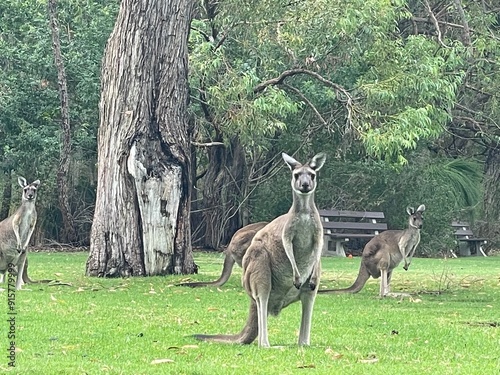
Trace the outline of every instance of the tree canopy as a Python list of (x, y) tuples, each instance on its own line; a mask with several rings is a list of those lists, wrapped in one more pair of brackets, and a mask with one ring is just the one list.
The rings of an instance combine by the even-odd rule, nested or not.
[[(426, 227), (423, 231), (422, 251), (431, 254), (452, 247), (449, 223), (453, 218), (471, 219), (493, 247), (499, 247), (500, 199), (500, 134), (498, 102), (500, 38), (499, 21), (500, 1), (446, 0), (379, 0), (223, 1), (199, 1), (191, 27), (189, 46), (190, 122), (193, 130), (192, 149), (193, 175), (192, 224), (194, 245), (217, 247), (227, 242), (231, 234), (244, 223), (271, 218), (285, 211), (291, 199), (277, 159), (282, 150), (308, 157), (321, 150), (329, 154), (317, 192), (319, 205), (326, 207), (384, 210), (392, 228), (404, 225), (406, 205), (426, 204)], [(37, 238), (60, 242), (60, 210), (54, 186), (60, 145), (60, 112), (46, 3), (37, 0), (5, 1), (0, 6), (0, 144), (1, 165), (4, 178), (0, 183), (5, 192), (15, 173), (40, 178), (43, 183), (39, 198), (41, 223)], [(95, 197), (98, 111), (101, 59), (118, 11), (117, 1), (60, 2), (59, 4), (60, 42), (67, 74), (72, 128), (72, 161), (69, 179), (73, 192), (69, 204), (78, 227), (78, 244), (88, 244)]]

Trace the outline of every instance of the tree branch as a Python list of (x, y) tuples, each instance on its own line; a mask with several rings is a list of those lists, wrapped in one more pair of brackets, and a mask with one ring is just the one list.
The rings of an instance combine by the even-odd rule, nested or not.
[(461, 0), (454, 0), (454, 3), (457, 10), (462, 21), (463, 27), (463, 39), (464, 43), (467, 47), (471, 47), (472, 43), (471, 42), (470, 30), (465, 14), (464, 10), (461, 3)]
[(313, 77), (327, 86), (332, 88), (335, 90), (337, 99), (338, 100), (345, 105), (347, 112), (347, 122), (349, 126), (352, 126), (352, 109), (354, 104), (354, 100), (349, 92), (341, 86), (327, 79), (315, 72), (301, 68), (297, 68), (284, 71), (278, 77), (265, 81), (254, 87), (253, 93), (259, 93), (265, 90), (268, 86), (284, 84), (285, 79), (296, 75), (305, 74)]
[(296, 88), (287, 84), (283, 84), (287, 89), (293, 92), (298, 96), (299, 96), (301, 100), (305, 102), (312, 110), (316, 115), (320, 121), (323, 125), (327, 125), (327, 123), (316, 108), (312, 102), (308, 99)]
[(442, 40), (442, 36), (440, 28), (438, 21), (433, 13), (429, 3), (427, 0), (425, 0), (425, 4), (427, 9), (427, 12), (433, 23), (436, 30), (438, 42), (445, 48), (449, 48)]
[(224, 146), (226, 145), (222, 142), (210, 142), (202, 143), (194, 141), (191, 141), (191, 143), (193, 146), (200, 147), (209, 147), (220, 146)]

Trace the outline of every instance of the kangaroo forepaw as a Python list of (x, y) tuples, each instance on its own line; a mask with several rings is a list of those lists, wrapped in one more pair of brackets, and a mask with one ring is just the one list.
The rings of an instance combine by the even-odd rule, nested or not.
[(294, 280), (293, 285), (298, 289), (300, 289), (302, 285), (301, 281), (300, 280), (300, 275), (298, 275), (294, 277)]

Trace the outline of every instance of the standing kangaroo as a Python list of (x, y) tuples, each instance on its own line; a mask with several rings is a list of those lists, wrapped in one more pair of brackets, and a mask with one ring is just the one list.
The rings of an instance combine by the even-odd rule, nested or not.
[(23, 283), (23, 274), (27, 253), (27, 248), (37, 220), (37, 215), (35, 205), (37, 190), (40, 184), (39, 179), (28, 185), (24, 177), (18, 177), (18, 183), (23, 189), (21, 206), (17, 209), (15, 213), (4, 220), (0, 224), (0, 282), (3, 282), (6, 271), (11, 263), (17, 270), (16, 289), (20, 290)]
[(210, 286), (222, 286), (227, 282), (232, 272), (234, 264), (237, 263), (241, 268), (242, 264), (242, 260), (253, 238), (258, 231), (268, 224), (268, 222), (259, 222), (257, 223), (249, 224), (235, 232), (225, 252), (225, 258), (221, 275), (217, 280), (209, 282), (188, 282), (177, 284), (179, 286), (197, 287)]
[(380, 289), (380, 298), (389, 294), (391, 277), (393, 269), (397, 267), (402, 260), (404, 260), (404, 269), (408, 270), (413, 256), (420, 241), (420, 230), (423, 224), (423, 213), (425, 210), (425, 205), (420, 205), (416, 211), (411, 207), (407, 208), (409, 228), (402, 230), (388, 230), (381, 233), (372, 238), (365, 246), (362, 254), (362, 258), (358, 275), (355, 281), (350, 287), (343, 289), (320, 290), (319, 293), (357, 293), (363, 288), (370, 276), (377, 278), (381, 276)]
[(314, 193), (317, 185), (316, 174), (324, 164), (326, 157), (322, 152), (314, 156), (308, 164), (303, 165), (283, 152), (282, 157), (292, 171), (291, 183), (293, 195), (293, 203), (289, 212), (275, 219), (256, 234), (243, 258), (243, 284), (250, 298), (250, 309), (246, 324), (240, 333), (235, 335), (210, 335), (198, 334), (193, 336), (200, 340), (228, 343), (251, 344), (258, 335), (258, 347), (269, 347), (267, 324), (268, 314), (278, 315), (281, 310), (292, 303), (300, 300), (302, 305), (302, 314), (298, 345), (309, 345), (311, 324), (313, 308), (320, 279), (321, 266), (320, 261), (323, 244), (323, 231), (319, 214), (314, 201)]

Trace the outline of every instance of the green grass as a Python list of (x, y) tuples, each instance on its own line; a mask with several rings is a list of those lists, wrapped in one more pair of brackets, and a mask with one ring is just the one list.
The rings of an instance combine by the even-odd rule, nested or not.
[[(189, 289), (172, 285), (185, 277), (163, 277), (116, 279), (97, 279), (84, 276), (86, 253), (31, 253), (30, 268), (32, 278), (57, 278), (72, 285), (32, 285), (16, 294), (16, 368), (7, 367), (7, 292), (0, 292), (0, 328), (2, 351), (0, 373), (17, 374), (313, 374), (500, 374), (500, 257), (447, 259), (414, 259), (409, 272), (397, 268), (393, 274), (392, 290), (412, 293), (412, 299), (377, 298), (378, 280), (370, 280), (362, 291), (355, 295), (319, 295), (316, 301), (311, 337), (312, 346), (300, 349), (296, 344), (300, 319), (300, 304), (296, 303), (285, 309), (278, 318), (270, 317), (269, 330), (270, 349), (259, 349), (256, 344), (242, 346), (198, 342), (189, 336), (195, 333), (238, 333), (247, 319), (248, 298), (240, 285), (241, 269), (236, 268), (228, 284), (220, 288)], [(360, 258), (325, 258), (323, 262), (322, 287), (341, 287), (350, 285), (357, 274)], [(195, 254), (201, 273), (188, 279), (207, 280), (219, 275), (223, 259), (220, 254)], [(155, 365), (154, 360), (169, 360)]]

